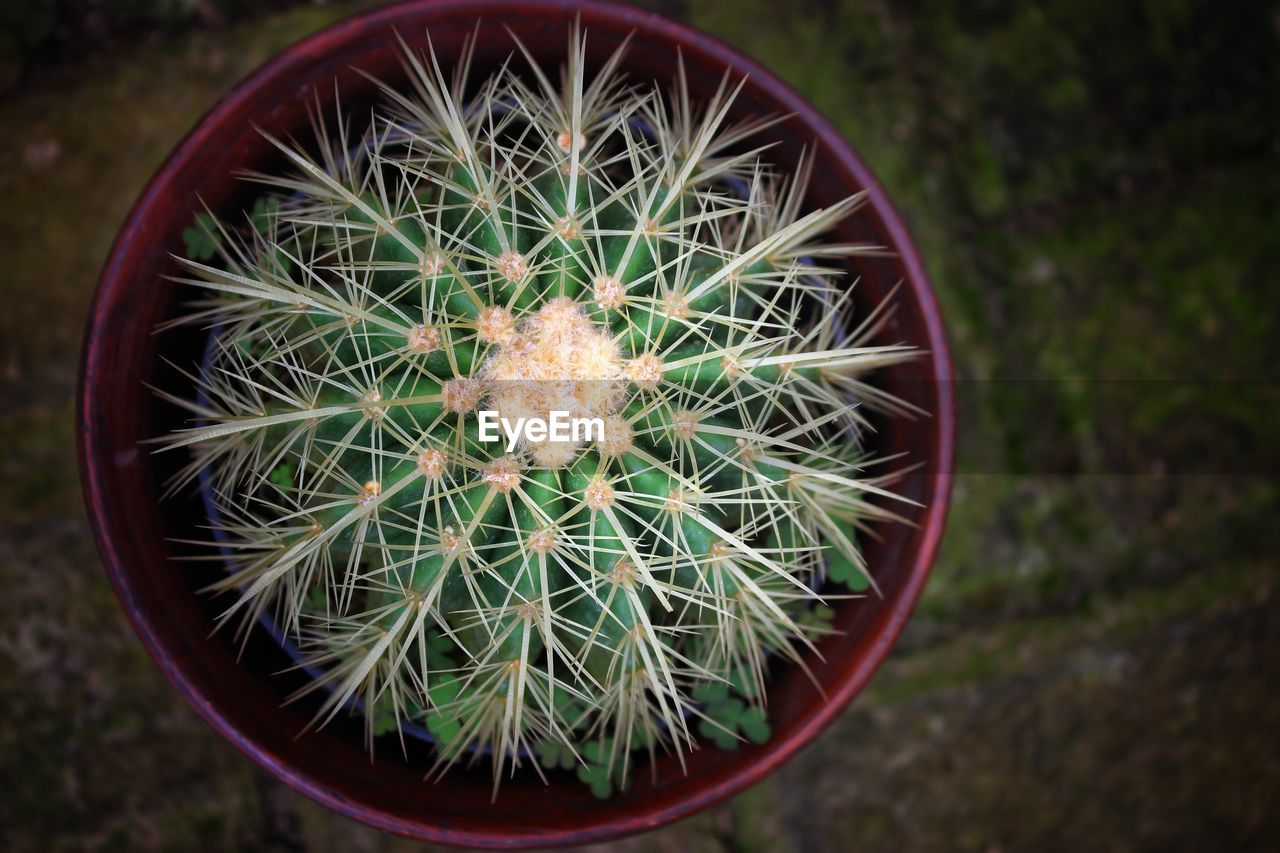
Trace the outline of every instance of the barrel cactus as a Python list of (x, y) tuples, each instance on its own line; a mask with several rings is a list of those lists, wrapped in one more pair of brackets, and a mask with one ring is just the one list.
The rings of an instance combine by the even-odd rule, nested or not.
[[(211, 329), (209, 354), (191, 373), (197, 398), (172, 397), (192, 413), (192, 425), (162, 439), (192, 453), (176, 487), (202, 479), (230, 569), (215, 589), (231, 596), (223, 621), (268, 619), (298, 647), (319, 703), (316, 725), (339, 713), (363, 713), (371, 749), (377, 735), (417, 725), (430, 732), (441, 772), (456, 761), (492, 760), (494, 784), (519, 765), (572, 768), (601, 795), (626, 786), (635, 753), (687, 752), (703, 737), (724, 745), (767, 738), (766, 675), (772, 661), (803, 667), (805, 650), (823, 630), (819, 595), (854, 595), (871, 588), (855, 529), (893, 516), (890, 476), (870, 465), (858, 441), (866, 407), (902, 408), (865, 381), (866, 372), (913, 356), (909, 346), (869, 346), (889, 314), (883, 306), (854, 317), (840, 260), (873, 247), (825, 242), (821, 235), (858, 206), (860, 197), (805, 213), (806, 162), (787, 175), (768, 165), (752, 141), (770, 118), (730, 124), (731, 80), (705, 104), (692, 103), (678, 62), (670, 93), (624, 82), (621, 50), (588, 75), (583, 34), (574, 31), (557, 81), (526, 54), (483, 82), (468, 79), (467, 55), (450, 72), (428, 51), (403, 50), (407, 84), (389, 87), (363, 130), (315, 111), (310, 147), (273, 140), (290, 164), (285, 174), (250, 176), (265, 186), (253, 210), (234, 221), (203, 214), (190, 230), (182, 281), (199, 289), (187, 322)], [(561, 415), (585, 429), (558, 436), (546, 425)]]

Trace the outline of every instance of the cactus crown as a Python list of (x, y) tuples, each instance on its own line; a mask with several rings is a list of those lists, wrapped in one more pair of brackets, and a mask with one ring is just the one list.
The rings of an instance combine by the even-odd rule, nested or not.
[[(853, 434), (864, 421), (857, 402), (898, 406), (862, 381), (864, 372), (912, 356), (906, 346), (867, 346), (888, 315), (879, 308), (846, 330), (849, 288), (837, 286), (841, 259), (869, 248), (820, 242), (820, 234), (859, 205), (860, 197), (802, 214), (808, 162), (787, 178), (767, 167), (750, 141), (769, 121), (727, 122), (735, 91), (727, 76), (709, 104), (691, 104), (681, 66), (670, 94), (625, 86), (619, 71), (623, 48), (588, 77), (583, 35), (574, 30), (558, 84), (529, 57), (525, 78), (506, 68), (476, 87), (469, 83), (467, 55), (448, 76), (432, 55), (404, 50), (408, 85), (389, 88), (364, 132), (314, 118), (318, 156), (277, 141), (293, 170), (285, 176), (254, 175), (270, 188), (241, 227), (204, 220), (221, 257), (213, 265), (188, 260), (186, 281), (206, 294), (186, 321), (213, 326), (210, 360), (193, 375), (201, 399), (184, 402), (198, 422), (164, 440), (195, 454), (177, 484), (205, 475), (235, 568), (217, 587), (236, 596), (223, 618), (268, 615), (298, 643), (324, 701), (316, 722), (359, 704), (372, 736), (407, 721), (426, 725), (438, 743), (439, 767), (488, 753), (496, 780), (537, 752), (545, 765), (575, 766), (599, 794), (625, 782), (633, 750), (689, 749), (698, 730), (718, 741), (766, 737), (764, 676), (771, 656), (795, 662), (823, 626), (811, 611), (819, 582), (830, 576), (858, 591), (869, 586), (852, 528), (885, 517), (888, 477), (868, 477)], [(574, 441), (549, 441), (528, 432), (515, 446), (485, 441), (477, 410), (493, 410), (510, 422), (560, 411), (599, 421), (603, 431)]]

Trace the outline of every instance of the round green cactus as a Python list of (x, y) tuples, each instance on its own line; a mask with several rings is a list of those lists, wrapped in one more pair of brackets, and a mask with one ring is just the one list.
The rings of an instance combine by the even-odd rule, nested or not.
[[(887, 477), (867, 477), (856, 437), (863, 404), (896, 404), (863, 381), (864, 372), (913, 356), (906, 346), (868, 346), (888, 312), (853, 318), (839, 260), (872, 247), (822, 242), (821, 234), (859, 205), (860, 197), (802, 215), (808, 165), (781, 176), (750, 142), (769, 120), (727, 123), (734, 92), (727, 79), (707, 105), (691, 104), (680, 67), (671, 94), (623, 84), (620, 51), (588, 78), (582, 34), (574, 32), (559, 85), (530, 60), (524, 76), (508, 69), (473, 87), (464, 61), (448, 76), (431, 54), (404, 53), (407, 85), (389, 88), (365, 131), (315, 119), (317, 153), (276, 142), (293, 167), (285, 176), (254, 176), (270, 187), (243, 225), (203, 220), (194, 233), (220, 254), (214, 263), (184, 262), (204, 298), (188, 321), (212, 327), (211, 355), (195, 373), (194, 425), (165, 439), (194, 453), (180, 484), (204, 473), (234, 570), (217, 587), (236, 596), (224, 617), (269, 615), (301, 648), (323, 705), (316, 722), (359, 705), (371, 736), (408, 721), (426, 726), (438, 742), (439, 767), (488, 751), (499, 777), (536, 753), (545, 766), (575, 767), (599, 794), (625, 784), (633, 750), (688, 749), (698, 732), (724, 744), (767, 737), (765, 674), (771, 657), (803, 665), (803, 647), (825, 628), (810, 612), (824, 577), (868, 589), (853, 527), (886, 517)], [(552, 422), (558, 412), (593, 428), (558, 441), (533, 429), (491, 442), (490, 426)]]

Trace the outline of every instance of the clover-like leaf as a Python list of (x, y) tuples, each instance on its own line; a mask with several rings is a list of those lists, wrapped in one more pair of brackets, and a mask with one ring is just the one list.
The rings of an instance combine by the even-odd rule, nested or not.
[(254, 230), (262, 234), (266, 234), (279, 211), (279, 200), (272, 197), (264, 197), (256, 200), (250, 214), (250, 221)]
[(706, 705), (727, 701), (730, 697), (730, 685), (723, 681), (702, 683), (694, 689), (692, 697), (696, 702)]
[(547, 769), (556, 769), (569, 770), (578, 764), (578, 758), (570, 746), (559, 740), (549, 739), (537, 743), (534, 748), (538, 754), (540, 763)]
[(389, 702), (379, 701), (376, 705), (373, 713), (370, 718), (370, 727), (373, 735), (378, 736), (397, 729), (400, 721)]
[(870, 581), (865, 569), (857, 565), (845, 555), (837, 551), (830, 555), (828, 562), (827, 576), (832, 580), (843, 584), (851, 590), (857, 592), (864, 591), (870, 587)]
[(757, 682), (749, 668), (745, 666), (737, 666), (732, 668), (728, 678), (730, 687), (739, 695), (749, 700), (755, 700), (759, 691)]
[(818, 632), (830, 631), (834, 616), (834, 610), (826, 604), (817, 603), (803, 611), (797, 620), (798, 625), (812, 629)]
[(292, 462), (286, 461), (277, 466), (271, 472), (268, 478), (270, 482), (274, 484), (284, 491), (288, 491), (293, 489), (295, 485), (294, 477), (296, 470), (296, 465)]
[(738, 727), (742, 734), (753, 743), (760, 744), (767, 742), (771, 734), (764, 709), (755, 705), (747, 707), (744, 713), (738, 717)]
[(735, 749), (744, 738), (755, 743), (762, 743), (768, 740), (771, 734), (763, 708), (745, 703), (739, 698), (730, 694), (729, 686), (724, 684), (712, 684), (695, 691), (695, 698), (704, 703), (703, 718), (699, 722), (699, 732), (716, 743), (721, 749)]
[(611, 774), (609, 764), (610, 756), (613, 751), (610, 738), (603, 741), (593, 741), (587, 744), (583, 751), (583, 763), (578, 765), (577, 774), (580, 781), (589, 786), (594, 796), (600, 799), (608, 798), (615, 789), (622, 793), (630, 788), (630, 779), (623, 773), (622, 760), (614, 760)]
[(193, 225), (184, 229), (181, 236), (186, 248), (186, 256), (190, 259), (206, 261), (213, 258), (222, 241), (222, 236), (218, 229), (217, 223), (213, 216), (206, 212), (202, 212), (196, 215)]

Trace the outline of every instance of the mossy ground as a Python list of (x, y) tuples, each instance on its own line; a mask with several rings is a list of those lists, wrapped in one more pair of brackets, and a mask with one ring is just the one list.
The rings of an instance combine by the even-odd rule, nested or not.
[[(631, 849), (944, 849), (1264, 847), (1275, 836), (1280, 780), (1277, 590), (1277, 387), (1280, 245), (1280, 14), (1267, 4), (923, 3), (909, 11), (868, 0), (821, 5), (718, 0), (661, 7), (755, 55), (812, 99), (862, 151), (908, 219), (935, 278), (962, 378), (961, 466), (949, 528), (933, 577), (908, 631), (870, 688), (825, 736), (774, 777), (720, 809), (618, 846)], [(134, 638), (99, 568), (81, 508), (72, 442), (71, 392), (84, 313), (101, 260), (131, 201), (171, 146), (226, 87), (282, 46), (353, 9), (351, 4), (295, 8), (232, 25), (107, 44), (58, 68), (38, 68), (0, 103), (0, 174), (4, 312), (0, 312), (0, 470), (0, 580), (0, 841), (6, 849), (121, 848), (370, 849), (408, 845), (337, 817), (284, 789), (210, 732), (169, 688)]]

